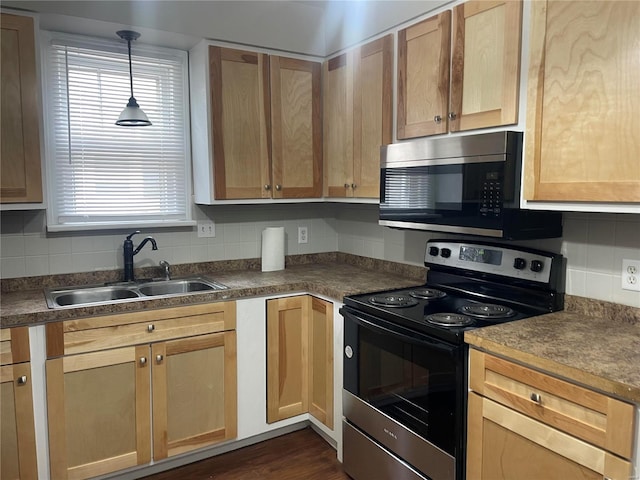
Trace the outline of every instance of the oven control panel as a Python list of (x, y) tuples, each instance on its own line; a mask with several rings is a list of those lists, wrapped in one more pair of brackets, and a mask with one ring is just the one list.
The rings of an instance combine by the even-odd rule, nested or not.
[(531, 249), (520, 249), (507, 246), (469, 242), (441, 241), (428, 241), (425, 256), (425, 265), (438, 265), (528, 280), (543, 283), (550, 283), (553, 263), (558, 261), (559, 255)]

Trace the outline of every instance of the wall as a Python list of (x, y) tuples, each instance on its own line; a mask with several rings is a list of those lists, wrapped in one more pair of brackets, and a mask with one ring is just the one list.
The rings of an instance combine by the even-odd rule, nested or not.
[[(336, 251), (338, 246), (338, 235), (334, 228), (333, 207), (321, 204), (294, 204), (290, 205), (231, 205), (195, 208), (194, 219), (215, 221), (216, 233), (215, 238), (198, 238), (195, 229), (145, 229), (133, 239), (136, 246), (145, 235), (151, 235), (157, 240), (158, 250), (153, 252), (149, 244), (134, 257), (135, 267), (154, 266), (164, 259), (173, 264), (260, 257), (261, 252), (261, 231), (268, 226), (284, 226), (287, 240), (286, 253), (291, 254)], [(122, 245), (125, 237), (131, 230), (99, 232), (45, 233), (45, 211), (6, 211), (0, 213), (1, 224), (0, 247), (0, 277), (7, 278), (123, 268)], [(297, 244), (297, 226), (308, 226), (309, 244)]]
[[(195, 231), (143, 231), (157, 239), (159, 251), (152, 251), (148, 245), (135, 258), (135, 266), (152, 266), (164, 259), (174, 264), (218, 260), (259, 257), (261, 248), (261, 230), (268, 226), (285, 226), (287, 242), (286, 254), (338, 251), (394, 261), (419, 265), (423, 263), (425, 244), (428, 239), (446, 237), (440, 233), (396, 230), (377, 225), (377, 205), (311, 204), (278, 205), (230, 205), (196, 208), (196, 220), (215, 220), (216, 238), (198, 238)], [(621, 290), (621, 265), (623, 257), (640, 261), (640, 215), (564, 213), (564, 235), (562, 239), (513, 242), (520, 245), (562, 253), (567, 258), (566, 293), (640, 307), (640, 292)], [(122, 242), (128, 231), (102, 233), (44, 234), (44, 212), (1, 212), (0, 271), (3, 278), (123, 268)], [(309, 244), (297, 244), (297, 226), (308, 226)]]

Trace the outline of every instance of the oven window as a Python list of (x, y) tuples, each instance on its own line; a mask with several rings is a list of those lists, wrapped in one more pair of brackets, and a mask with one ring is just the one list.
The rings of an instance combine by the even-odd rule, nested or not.
[(375, 407), (453, 456), (455, 447), (456, 373), (456, 360), (451, 355), (429, 347), (407, 342), (374, 332), (358, 326), (359, 350), (358, 369), (359, 374), (358, 387), (358, 396)]

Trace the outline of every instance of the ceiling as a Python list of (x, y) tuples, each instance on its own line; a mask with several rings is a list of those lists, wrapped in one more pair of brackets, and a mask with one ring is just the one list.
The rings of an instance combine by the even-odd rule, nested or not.
[(39, 13), (40, 26), (44, 29), (116, 38), (115, 31), (123, 28), (134, 29), (142, 33), (141, 42), (188, 50), (202, 39), (217, 40), (321, 57), (327, 56), (343, 48), (354, 45), (368, 38), (442, 6), (452, 0), (299, 0), (295, 1), (257, 0), (226, 0), (208, 1), (186, 0), (119, 0), (63, 1), (2, 0), (2, 7), (17, 8)]

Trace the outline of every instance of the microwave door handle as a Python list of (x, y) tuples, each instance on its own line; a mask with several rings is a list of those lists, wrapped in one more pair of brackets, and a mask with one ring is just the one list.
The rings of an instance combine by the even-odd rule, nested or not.
[(433, 340), (416, 332), (414, 335), (408, 335), (372, 322), (357, 315), (351, 312), (344, 312), (343, 315), (352, 319), (356, 323), (363, 327), (378, 333), (386, 335), (390, 335), (403, 341), (414, 344), (430, 345), (428, 347), (452, 354), (454, 353), (456, 347), (447, 345)]

